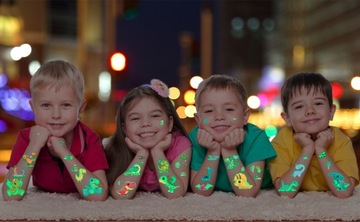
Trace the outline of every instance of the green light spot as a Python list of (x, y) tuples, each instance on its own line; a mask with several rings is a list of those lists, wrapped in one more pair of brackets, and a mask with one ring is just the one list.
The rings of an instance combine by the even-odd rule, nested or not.
[(208, 120), (208, 119), (205, 118), (203, 121), (206, 125), (209, 121)]
[(270, 125), (266, 127), (265, 132), (268, 137), (272, 137), (276, 135), (277, 133), (278, 132), (276, 127), (272, 125)]
[(164, 120), (160, 120), (160, 126), (164, 126)]

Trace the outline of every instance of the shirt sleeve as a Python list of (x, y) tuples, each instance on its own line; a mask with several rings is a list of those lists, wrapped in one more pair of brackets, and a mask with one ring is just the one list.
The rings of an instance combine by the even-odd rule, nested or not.
[(95, 133), (91, 133), (88, 137), (86, 143), (87, 141), (87, 148), (81, 155), (81, 161), (79, 158), (79, 161), (83, 164), (85, 168), (92, 172), (99, 170), (105, 170), (109, 168), (107, 160), (105, 154), (104, 148), (101, 141), (100, 137), (96, 134)]
[(19, 132), (17, 138), (13, 147), (10, 159), (7, 165), (7, 169), (16, 166), (24, 154), (27, 147), (29, 143), (29, 135), (30, 129), (24, 129)]

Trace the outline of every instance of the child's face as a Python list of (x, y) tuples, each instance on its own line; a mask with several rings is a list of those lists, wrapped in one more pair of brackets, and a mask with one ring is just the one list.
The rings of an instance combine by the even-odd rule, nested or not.
[(79, 118), (79, 114), (85, 109), (86, 103), (80, 104), (71, 87), (66, 86), (62, 86), (59, 91), (56, 91), (54, 87), (41, 90), (37, 92), (33, 96), (33, 98), (30, 102), (31, 107), (35, 115), (35, 122), (36, 124), (47, 128), (50, 132), (52, 136), (58, 137), (62, 137), (66, 140), (72, 137), (72, 133), (74, 128), (78, 122)]
[(199, 127), (200, 128), (205, 130), (213, 136), (215, 141), (220, 142), (224, 140), (225, 136), (229, 134), (233, 130), (237, 128), (242, 128), (247, 123), (250, 112), (247, 108), (245, 111), (245, 108), (240, 101), (240, 97), (232, 90), (228, 89), (224, 90), (215, 90), (211, 89), (209, 90), (205, 90), (200, 96), (198, 100), (199, 102), (197, 105), (197, 112), (195, 115), (195, 119)]
[(332, 121), (336, 108), (335, 104), (329, 107), (329, 102), (327, 97), (320, 91), (317, 91), (315, 94), (313, 89), (308, 93), (306, 88), (302, 88), (300, 92), (295, 94), (289, 101), (288, 106), (288, 113), (282, 112), (281, 115), (283, 119), (284, 119), (288, 126), (292, 126), (296, 133), (306, 133), (311, 135), (315, 135), (320, 132), (328, 128), (330, 119)]
[(144, 148), (151, 149), (157, 144), (164, 139), (166, 135), (172, 131), (173, 123), (173, 118), (168, 116), (164, 109), (160, 106), (158, 102), (153, 99), (146, 97), (138, 101), (135, 101), (136, 104), (130, 107), (127, 111), (125, 118), (125, 123), (123, 126), (123, 130), (126, 136), (134, 142)]

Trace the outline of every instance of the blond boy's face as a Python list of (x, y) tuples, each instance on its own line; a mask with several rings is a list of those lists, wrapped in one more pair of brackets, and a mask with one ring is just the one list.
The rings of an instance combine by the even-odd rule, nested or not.
[(250, 111), (244, 107), (240, 101), (240, 99), (234, 91), (229, 89), (219, 90), (215, 90), (211, 89), (209, 90), (205, 90), (200, 96), (198, 100), (197, 108), (197, 112), (195, 115), (195, 119), (199, 127), (200, 128), (205, 130), (213, 136), (214, 140), (218, 142), (222, 142), (226, 136), (233, 130), (237, 128), (242, 128), (247, 123)]
[(47, 128), (50, 132), (52, 136), (61, 137), (68, 139), (72, 137), (73, 130), (78, 122), (79, 118), (79, 114), (83, 111), (86, 105), (85, 101), (81, 105), (71, 87), (63, 86), (57, 92), (54, 87), (40, 90), (33, 95), (33, 98), (30, 102), (31, 107), (35, 115), (35, 122), (36, 124)]
[(300, 92), (295, 94), (289, 101), (288, 105), (288, 109), (287, 113), (283, 112), (281, 114), (282, 118), (284, 119), (288, 126), (292, 126), (296, 133), (306, 133), (311, 135), (315, 135), (320, 132), (328, 128), (330, 122), (333, 118), (336, 108), (335, 104), (329, 107), (329, 102), (326, 96), (322, 92), (318, 91), (314, 93), (313, 89), (308, 93), (306, 88), (302, 88)]

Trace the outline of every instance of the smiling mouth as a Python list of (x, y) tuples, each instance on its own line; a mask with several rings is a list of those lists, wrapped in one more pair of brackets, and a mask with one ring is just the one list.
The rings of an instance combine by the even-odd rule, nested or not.
[(142, 133), (138, 135), (143, 138), (155, 136), (154, 135), (157, 133), (153, 132), (145, 132), (147, 133)]
[(219, 126), (217, 126), (213, 127), (213, 130), (218, 131), (225, 131), (230, 128), (228, 127), (230, 126), (221, 125)]

